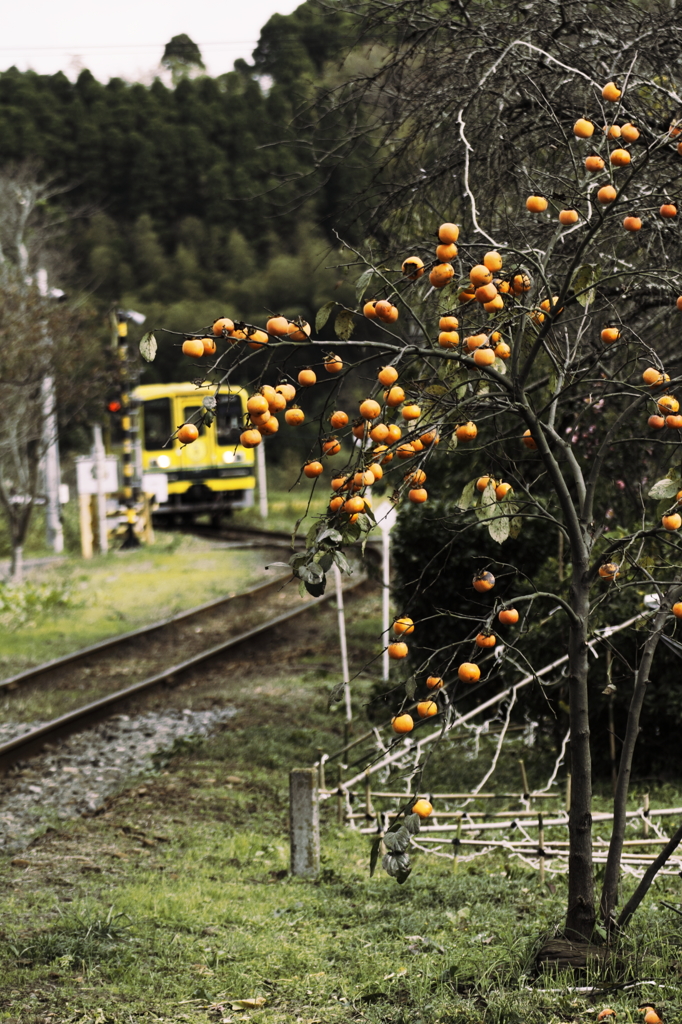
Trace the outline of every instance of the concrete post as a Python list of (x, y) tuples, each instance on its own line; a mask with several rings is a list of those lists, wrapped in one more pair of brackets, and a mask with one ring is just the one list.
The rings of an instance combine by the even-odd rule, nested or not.
[(291, 854), (290, 869), (293, 876), (305, 878), (315, 878), (319, 875), (320, 860), (319, 809), (317, 785), (317, 771), (313, 768), (303, 768), (290, 771), (290, 848)]
[(97, 529), (98, 545), (100, 553), (108, 553), (108, 546), (107, 513), (105, 486), (105, 452), (102, 434), (102, 427), (96, 424), (93, 428), (93, 452), (94, 456), (97, 488)]

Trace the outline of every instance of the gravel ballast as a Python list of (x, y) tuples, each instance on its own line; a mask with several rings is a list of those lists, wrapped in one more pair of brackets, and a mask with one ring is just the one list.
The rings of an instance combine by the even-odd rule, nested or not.
[[(51, 823), (94, 813), (102, 809), (107, 798), (123, 788), (134, 779), (154, 769), (154, 757), (164, 750), (170, 750), (177, 741), (207, 736), (236, 714), (234, 708), (216, 708), (202, 711), (168, 709), (164, 711), (135, 715), (120, 714), (63, 740), (48, 745), (42, 754), (15, 765), (0, 782), (0, 853), (8, 854), (25, 849), (33, 837)], [(37, 723), (28, 724), (0, 723), (0, 742), (5, 742), (36, 727)]]

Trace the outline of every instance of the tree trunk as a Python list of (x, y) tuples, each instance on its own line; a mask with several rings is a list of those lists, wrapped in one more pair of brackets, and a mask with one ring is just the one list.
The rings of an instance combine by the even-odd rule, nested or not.
[(594, 885), (592, 855), (591, 771), (590, 733), (588, 707), (588, 658), (587, 635), (589, 615), (589, 584), (587, 580), (588, 566), (586, 560), (574, 560), (570, 593), (570, 603), (580, 621), (571, 624), (569, 636), (569, 704), (570, 708), (571, 800), (569, 815), (569, 852), (568, 903), (565, 930), (568, 939), (590, 939), (594, 928), (595, 917)]
[(633, 757), (639, 731), (640, 716), (649, 679), (649, 672), (664, 624), (670, 612), (670, 605), (680, 589), (676, 587), (665, 595), (651, 625), (651, 631), (644, 645), (628, 712), (626, 731), (622, 748), (614, 800), (614, 819), (602, 890), (600, 908), (603, 919), (608, 927), (612, 926), (618, 899), (621, 858), (627, 818), (626, 813)]
[(625, 928), (646, 894), (658, 873), (682, 841), (682, 826), (680, 826), (673, 835), (666, 846), (646, 871), (635, 891), (624, 907), (616, 923), (619, 929)]
[(18, 544), (12, 543), (11, 559), (9, 575), (14, 582), (21, 582), (23, 577), (23, 544)]

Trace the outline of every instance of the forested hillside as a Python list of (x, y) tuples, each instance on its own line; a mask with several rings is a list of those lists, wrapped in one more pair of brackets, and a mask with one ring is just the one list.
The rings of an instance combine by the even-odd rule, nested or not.
[[(319, 120), (314, 91), (326, 77), (337, 77), (340, 58), (352, 40), (353, 24), (346, 14), (329, 14), (306, 2), (290, 16), (274, 15), (263, 29), (252, 66), (238, 60), (234, 70), (218, 77), (183, 77), (173, 89), (156, 80), (150, 87), (116, 79), (101, 84), (85, 69), (73, 83), (62, 73), (50, 76), (10, 69), (0, 74), (0, 166), (33, 161), (39, 177), (53, 181), (63, 192), (52, 200), (72, 215), (66, 240), (73, 269), (68, 284), (92, 296), (103, 311), (117, 301), (144, 311), (150, 321), (181, 330), (200, 325), (221, 312), (259, 321), (268, 309), (307, 317), (339, 287), (336, 271), (322, 269), (337, 262), (330, 250), (334, 229), (346, 230), (348, 198), (362, 190), (356, 165), (351, 176), (338, 167), (330, 174), (312, 159), (307, 145), (301, 145), (301, 127)], [(177, 361), (170, 357), (153, 370), (166, 376), (178, 375)]]

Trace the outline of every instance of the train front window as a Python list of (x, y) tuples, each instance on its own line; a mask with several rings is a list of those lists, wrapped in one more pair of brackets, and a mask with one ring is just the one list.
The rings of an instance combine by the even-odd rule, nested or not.
[(167, 443), (172, 433), (170, 405), (169, 398), (147, 400), (143, 404), (144, 430), (144, 445), (146, 451), (156, 451), (162, 449)]
[(242, 411), (242, 404), (239, 395), (218, 394), (217, 398), (216, 417), (218, 444), (223, 446), (238, 444), (241, 431)]

